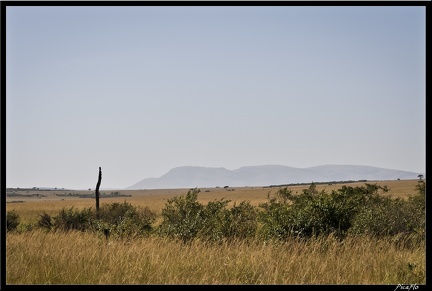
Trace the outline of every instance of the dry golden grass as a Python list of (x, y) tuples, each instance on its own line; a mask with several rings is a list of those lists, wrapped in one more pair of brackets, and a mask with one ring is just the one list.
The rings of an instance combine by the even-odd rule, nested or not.
[(262, 242), (236, 242), (232, 244), (207, 245), (198, 241), (184, 244), (171, 240), (153, 237), (129, 241), (123, 240), (106, 240), (93, 234), (78, 232), (45, 232), (38, 229), (24, 234), (8, 233), (6, 243), (6, 285), (27, 284), (159, 284), (222, 285), (226, 284), (281, 285), (314, 284), (425, 284), (425, 246), (421, 245), (408, 249), (398, 248), (392, 241), (367, 238), (348, 238), (342, 243), (331, 237), (302, 241), (294, 239), (278, 244), (266, 244)]

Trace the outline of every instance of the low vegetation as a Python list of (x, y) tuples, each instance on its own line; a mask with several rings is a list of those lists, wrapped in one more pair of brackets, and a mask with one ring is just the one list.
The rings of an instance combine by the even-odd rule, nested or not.
[[(90, 207), (79, 208), (62, 208), (55, 216), (42, 211), (36, 222), (20, 224), (20, 216), (13, 210), (7, 212), (7, 256), (6, 273), (7, 284), (397, 284), (425, 284), (425, 212), (425, 181), (421, 180), (416, 186), (416, 194), (404, 199), (381, 195), (388, 191), (388, 187), (366, 183), (362, 186), (346, 186), (330, 191), (318, 191), (314, 182), (300, 193), (295, 193), (287, 187), (280, 187), (274, 194), (268, 193), (267, 201), (255, 206), (246, 200), (230, 205), (230, 200), (222, 199), (201, 203), (197, 200), (201, 189), (190, 189), (187, 194), (168, 199), (159, 215), (148, 207), (135, 206), (126, 202), (115, 202), (103, 204), (98, 211)], [(52, 242), (47, 247), (44, 241)]]

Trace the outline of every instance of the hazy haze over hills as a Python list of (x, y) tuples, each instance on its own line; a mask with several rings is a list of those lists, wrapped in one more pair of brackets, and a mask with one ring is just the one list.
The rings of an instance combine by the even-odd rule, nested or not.
[(233, 170), (229, 170), (222, 167), (209, 167), (187, 166), (173, 168), (167, 173), (158, 178), (146, 178), (127, 188), (128, 190), (137, 189), (155, 189), (207, 187), (226, 186), (234, 187), (255, 186), (264, 186), (297, 183), (324, 182), (355, 180), (376, 180), (417, 179), (420, 173), (366, 166), (352, 165), (325, 165), (306, 168), (297, 168), (280, 165), (264, 165), (260, 166), (248, 166)]

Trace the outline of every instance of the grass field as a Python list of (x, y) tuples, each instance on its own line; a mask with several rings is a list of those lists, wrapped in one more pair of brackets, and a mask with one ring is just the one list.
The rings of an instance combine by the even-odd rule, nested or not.
[[(228, 285), (302, 285), (306, 284), (323, 285), (333, 284), (342, 285), (386, 285), (411, 284), (426, 285), (426, 242), (411, 244), (409, 236), (399, 235), (391, 238), (349, 237), (341, 241), (332, 236), (315, 238), (306, 240), (294, 238), (278, 243), (271, 243), (260, 241), (235, 241), (230, 243), (210, 244), (195, 240), (186, 244), (170, 239), (152, 236), (138, 239), (107, 239), (101, 235), (86, 232), (72, 231), (66, 232), (35, 229), (25, 232), (8, 232), (6, 236), (6, 285), (51, 284), (76, 285), (91, 284), (148, 285)], [(90, 194), (92, 191), (37, 191), (24, 189), (14, 193), (25, 195), (39, 194), (45, 196), (22, 196), (7, 197), (6, 211), (16, 211), (22, 223), (35, 223), (43, 212), (55, 216), (63, 208), (82, 208), (95, 207), (95, 199), (55, 195), (73, 193)], [(189, 189), (162, 189), (158, 190), (106, 190), (100, 192), (108, 194), (115, 191), (129, 197), (103, 198), (99, 203), (127, 202), (135, 206), (146, 206), (160, 215), (168, 199), (186, 194)], [(224, 198), (238, 204), (243, 201), (248, 201), (255, 206), (267, 201), (267, 194), (276, 192), (279, 188), (257, 187), (201, 188), (198, 197), (199, 202), (204, 203)], [(417, 180), (401, 180), (397, 181), (370, 181), (366, 183), (389, 187), (389, 192), (382, 194), (406, 199), (416, 193)], [(317, 185), (317, 190), (335, 191), (343, 186), (364, 186), (365, 181), (347, 184)], [(300, 193), (310, 185), (288, 186), (295, 193)]]
[(426, 280), (425, 246), (421, 245), (410, 249), (400, 249), (392, 241), (367, 238), (350, 238), (341, 243), (331, 237), (306, 241), (290, 240), (283, 244), (274, 244), (270, 245), (240, 242), (210, 246), (197, 241), (186, 244), (160, 238), (152, 238), (128, 241), (115, 240), (107, 242), (102, 238), (91, 234), (78, 232), (62, 233), (48, 233), (41, 231), (33, 231), (24, 235), (16, 234), (7, 234), (6, 284), (167, 284), (222, 284), (275, 284), (279, 285), (318, 284), (391, 284), (425, 284)]

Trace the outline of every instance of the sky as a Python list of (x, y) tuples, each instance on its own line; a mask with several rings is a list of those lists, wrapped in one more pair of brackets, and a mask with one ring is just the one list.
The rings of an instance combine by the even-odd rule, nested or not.
[(425, 174), (426, 157), (425, 6), (136, 6), (7, 6), (6, 12), (6, 187), (52, 187), (72, 189), (96, 188), (99, 166), (102, 170), (101, 188), (126, 188), (146, 178), (162, 176), (173, 168), (183, 166), (221, 167), (232, 170), (245, 166), (276, 165), (304, 168), (322, 165), (364, 165)]

